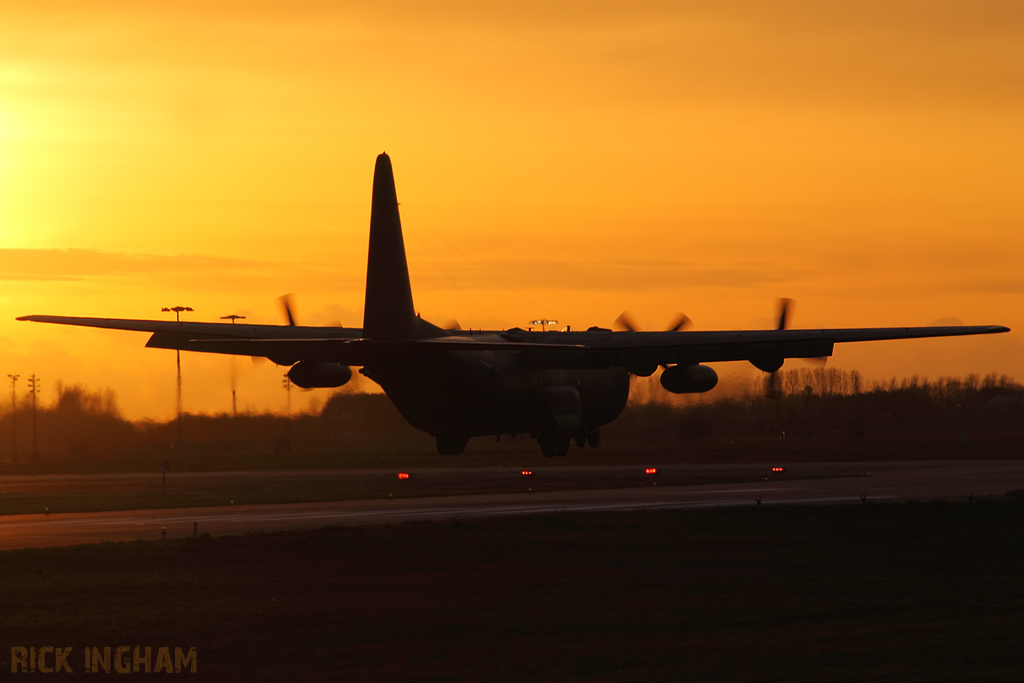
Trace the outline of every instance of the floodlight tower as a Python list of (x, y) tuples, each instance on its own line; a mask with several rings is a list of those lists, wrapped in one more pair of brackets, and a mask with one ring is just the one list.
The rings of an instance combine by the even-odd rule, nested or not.
[[(236, 358), (232, 356), (231, 390), (233, 417), (233, 427), (234, 435), (237, 441), (237, 401), (236, 396), (237, 374), (237, 367)], [(232, 324), (235, 324), (236, 320), (246, 318), (246, 316), (231, 314), (226, 316), (223, 316), (219, 319), (230, 319)]]
[(33, 461), (38, 460), (39, 454), (37, 443), (37, 394), (41, 391), (40, 384), (42, 380), (33, 373), (28, 380), (30, 393), (32, 397), (32, 450), (31, 457)]
[[(177, 384), (176, 401), (177, 423), (177, 443), (180, 450), (182, 443), (182, 383), (180, 357), (180, 349), (176, 349)], [(194, 309), (190, 307), (177, 305), (172, 307), (165, 307), (161, 308), (161, 312), (174, 312), (176, 315), (176, 322), (180, 322), (180, 314), (183, 312), (192, 312)]]
[(13, 461), (17, 462), (17, 445), (16, 422), (16, 383), (20, 376), (16, 374), (7, 374), (8, 378), (11, 380), (12, 390), (11, 396), (12, 412), (12, 457)]
[(291, 450), (291, 391), (292, 383), (287, 373), (283, 376), (282, 385), (285, 388), (287, 397), (286, 402), (286, 419), (287, 431), (288, 449)]

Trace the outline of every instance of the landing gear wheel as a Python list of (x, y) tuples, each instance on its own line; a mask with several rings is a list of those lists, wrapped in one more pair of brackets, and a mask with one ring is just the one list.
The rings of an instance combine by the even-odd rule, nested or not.
[(545, 457), (563, 457), (568, 453), (570, 445), (570, 441), (568, 437), (556, 437), (552, 438), (544, 438), (538, 440), (542, 453)]
[(586, 433), (581, 433), (576, 435), (575, 440), (577, 447), (582, 448), (586, 446), (588, 438)]
[(591, 447), (595, 448), (599, 446), (600, 440), (600, 433), (598, 429), (595, 429), (587, 434), (587, 441)]
[(468, 442), (468, 438), (463, 436), (443, 435), (436, 436), (436, 447), (439, 454), (444, 455), (462, 455)]

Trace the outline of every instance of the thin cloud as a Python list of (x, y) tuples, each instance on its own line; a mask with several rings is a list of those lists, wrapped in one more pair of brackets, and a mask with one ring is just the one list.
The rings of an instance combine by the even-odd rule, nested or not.
[(784, 273), (777, 265), (762, 263), (741, 263), (733, 265), (711, 265), (688, 261), (557, 261), (514, 259), (482, 262), (486, 272), (471, 265), (457, 264), (420, 264), (412, 267), (413, 278), (418, 285), (432, 289), (449, 289), (453, 287), (443, 270), (462, 288), (482, 290), (507, 289), (506, 285), (516, 289), (536, 289), (551, 288), (590, 291), (652, 290), (669, 287), (756, 288), (817, 278), (820, 273), (811, 269), (787, 269)]
[(196, 255), (163, 255), (115, 252), (87, 249), (0, 249), (0, 280), (66, 281), (108, 277), (136, 276), (140, 274), (181, 274), (208, 271), (235, 271), (256, 269), (264, 265), (256, 261)]

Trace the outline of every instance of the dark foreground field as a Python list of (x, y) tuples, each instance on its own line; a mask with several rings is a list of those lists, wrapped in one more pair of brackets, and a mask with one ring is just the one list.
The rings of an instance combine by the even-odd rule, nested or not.
[(9, 676), (11, 646), (74, 646), (69, 662), (76, 676), (81, 675), (83, 646), (147, 645), (197, 647), (199, 680), (485, 680), (489, 681), (892, 680), (1021, 680), (1024, 666), (1024, 505), (1007, 498), (996, 502), (776, 507), (529, 517), (462, 523), (424, 523), (234, 537), (3, 552), (0, 556), (0, 673)]

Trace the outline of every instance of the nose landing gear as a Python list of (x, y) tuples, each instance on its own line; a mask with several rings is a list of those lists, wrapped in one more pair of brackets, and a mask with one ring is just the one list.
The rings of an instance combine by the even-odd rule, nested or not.
[(438, 435), (436, 438), (436, 444), (437, 452), (442, 455), (462, 455), (468, 442), (468, 437), (456, 435)]

